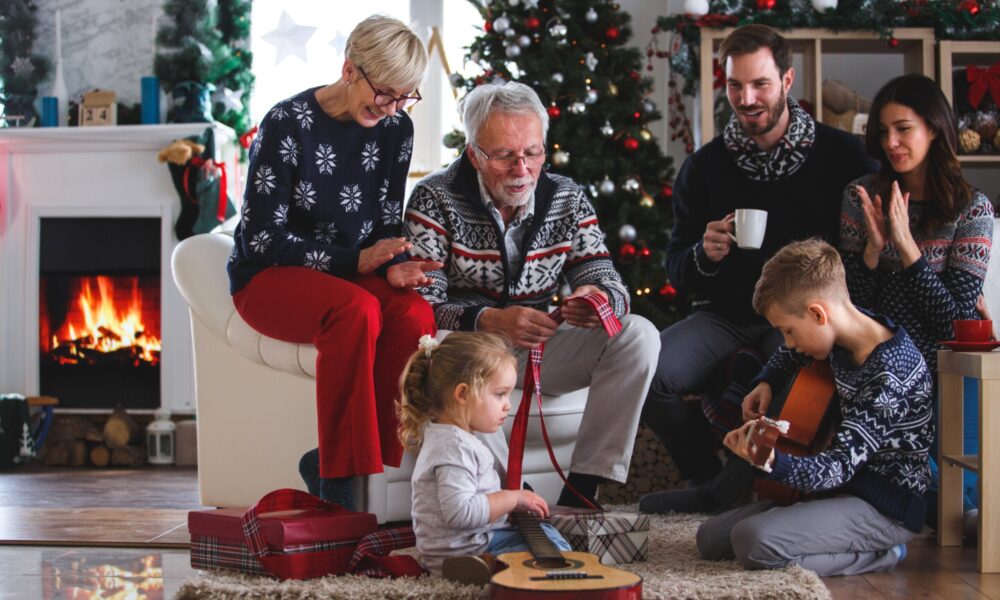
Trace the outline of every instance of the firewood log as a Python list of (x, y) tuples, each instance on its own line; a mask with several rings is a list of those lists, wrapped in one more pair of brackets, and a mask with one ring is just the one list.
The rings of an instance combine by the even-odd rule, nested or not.
[(103, 434), (88, 418), (76, 416), (78, 417), (58, 418), (54, 422), (47, 438), (47, 444), (64, 440), (84, 440), (92, 442), (99, 442), (103, 441)]
[(82, 440), (74, 440), (68, 442), (69, 454), (69, 458), (68, 465), (74, 467), (81, 467), (85, 465), (87, 461), (87, 444)]
[(90, 462), (93, 466), (103, 468), (109, 465), (111, 453), (110, 449), (105, 444), (97, 444), (90, 449), (89, 456)]
[(123, 447), (111, 449), (111, 463), (113, 466), (134, 467), (144, 466), (145, 462), (145, 454), (141, 446), (128, 445)]
[(132, 441), (138, 439), (140, 431), (138, 425), (131, 416), (127, 414), (125, 410), (121, 408), (116, 408), (105, 423), (103, 430), (103, 440), (106, 445), (113, 450), (125, 447)]
[(43, 448), (43, 454), (41, 457), (42, 464), (49, 466), (62, 466), (67, 464), (69, 460), (69, 447), (68, 449), (69, 440), (62, 440), (56, 441), (48, 440)]

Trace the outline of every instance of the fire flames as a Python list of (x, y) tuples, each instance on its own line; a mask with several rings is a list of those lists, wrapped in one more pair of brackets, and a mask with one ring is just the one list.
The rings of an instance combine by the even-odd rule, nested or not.
[(143, 322), (142, 298), (137, 277), (131, 277), (131, 292), (123, 307), (115, 304), (116, 294), (113, 279), (104, 275), (83, 279), (80, 293), (76, 300), (78, 310), (73, 310), (60, 330), (52, 335), (50, 355), (60, 364), (117, 364), (137, 366), (158, 364), (161, 350), (161, 342), (156, 331)]
[(125, 568), (110, 563), (92, 567), (87, 566), (84, 561), (76, 560), (60, 566), (50, 566), (52, 578), (46, 578), (47, 588), (43, 594), (45, 598), (62, 598), (76, 600), (158, 600), (163, 598), (163, 569), (158, 564), (158, 556), (150, 555), (140, 558), (138, 564)]

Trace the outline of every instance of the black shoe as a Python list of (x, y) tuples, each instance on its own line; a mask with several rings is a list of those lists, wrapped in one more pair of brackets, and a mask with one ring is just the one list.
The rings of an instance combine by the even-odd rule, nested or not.
[(320, 498), (319, 452), (317, 447), (302, 455), (299, 462), (298, 468), (300, 475), (305, 483), (309, 494)]
[(650, 513), (659, 514), (671, 512), (678, 513), (714, 513), (719, 508), (707, 491), (707, 485), (703, 484), (697, 487), (686, 489), (668, 490), (648, 493), (642, 496), (639, 501), (639, 511), (643, 513)]

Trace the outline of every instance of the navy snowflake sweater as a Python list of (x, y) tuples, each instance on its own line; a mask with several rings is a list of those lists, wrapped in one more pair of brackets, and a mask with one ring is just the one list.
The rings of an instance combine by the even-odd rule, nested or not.
[[(776, 450), (769, 478), (808, 493), (834, 491), (852, 494), (866, 501), (882, 513), (916, 532), (921, 531), (926, 509), (924, 494), (930, 482), (929, 451), (934, 437), (932, 379), (923, 357), (903, 328), (897, 326), (887, 318), (871, 315), (893, 332), (893, 337), (877, 346), (860, 367), (852, 363), (850, 352), (835, 346), (830, 358), (838, 396), (841, 421), (829, 449), (815, 455), (798, 458)], [(772, 356), (756, 381), (767, 380), (773, 390), (782, 390), (794, 372), (810, 360), (782, 345)]]
[[(235, 231), (235, 247), (229, 260), (230, 292), (236, 294), (253, 276), (269, 266), (304, 266), (342, 277), (356, 275), (360, 251), (381, 239), (401, 236), (402, 203), (413, 144), (413, 125), (405, 111), (384, 119), (376, 127), (366, 128), (353, 121), (339, 121), (326, 114), (317, 102), (314, 87), (276, 104), (263, 119), (251, 149), (247, 182), (240, 222)], [(394, 263), (407, 257), (397, 256)]]

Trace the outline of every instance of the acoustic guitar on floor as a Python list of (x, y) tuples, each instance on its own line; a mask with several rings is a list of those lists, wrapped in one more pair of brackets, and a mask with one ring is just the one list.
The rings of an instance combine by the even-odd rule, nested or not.
[(511, 515), (512, 520), (524, 536), (530, 551), (501, 554), (495, 558), (505, 568), (493, 575), (490, 587), (493, 600), (639, 600), (642, 596), (642, 579), (638, 575), (601, 564), (598, 556), (583, 552), (561, 552), (542, 530), (538, 516), (526, 513), (518, 512)]

